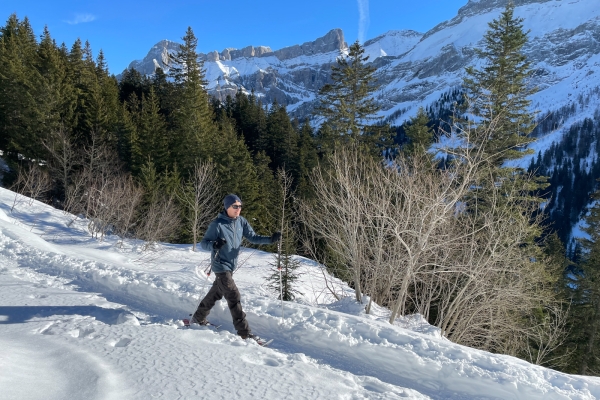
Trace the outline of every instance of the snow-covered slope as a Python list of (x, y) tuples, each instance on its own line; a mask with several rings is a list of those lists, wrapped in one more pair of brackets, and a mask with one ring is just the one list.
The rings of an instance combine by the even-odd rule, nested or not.
[(568, 375), (535, 366), (509, 356), (496, 355), (453, 344), (417, 316), (402, 318), (394, 326), (386, 323), (387, 311), (376, 306), (374, 314), (364, 315), (364, 306), (353, 301), (352, 291), (341, 282), (328, 277), (340, 299), (336, 299), (325, 287), (323, 271), (311, 260), (302, 259), (302, 277), (299, 289), (304, 294), (294, 303), (285, 303), (283, 319), (277, 295), (268, 290), (264, 279), (270, 272), (271, 254), (246, 248), (240, 256), (241, 269), (234, 275), (242, 294), (242, 303), (255, 334), (276, 339), (270, 348), (264, 348), (235, 336), (226, 304), (218, 303), (209, 318), (222, 329), (182, 329), (179, 319), (192, 311), (207, 287), (203, 269), (207, 264), (208, 252), (191, 252), (191, 246), (161, 244), (152, 252), (141, 252), (142, 243), (109, 237), (101, 243), (86, 234), (87, 222), (0, 188), (0, 384), (3, 399), (117, 399), (176, 398), (307, 399), (323, 398), (360, 399), (592, 399), (600, 397), (600, 379)]
[(382, 35), (367, 41), (363, 44), (365, 51), (365, 55), (369, 57), (369, 61), (373, 61), (379, 57), (397, 57), (405, 54), (413, 48), (420, 40), (424, 35), (415, 31), (408, 30), (406, 31), (389, 31)]
[[(479, 46), (491, 20), (498, 17), (507, 0), (470, 0), (453, 19), (440, 24), (424, 34), (411, 31), (392, 31), (364, 43), (366, 53), (378, 68), (378, 77), (381, 87), (376, 96), (383, 108), (382, 115), (393, 116), (391, 122), (400, 123), (415, 113), (419, 106), (425, 106), (438, 99), (441, 94), (460, 84), (466, 65), (477, 64), (473, 48)], [(536, 73), (535, 82), (541, 90), (534, 99), (536, 109), (545, 112), (565, 105), (584, 92), (600, 85), (600, 10), (597, 0), (516, 0), (515, 16), (524, 18), (525, 29), (530, 31), (526, 52)], [(267, 102), (276, 100), (300, 116), (311, 110), (317, 91), (328, 79), (331, 64), (347, 47), (341, 30), (335, 29), (313, 42), (273, 51), (268, 47), (248, 47), (241, 50), (228, 49), (203, 55), (211, 94), (222, 98), (239, 90), (253, 90)], [(173, 51), (173, 42), (163, 41), (155, 46), (144, 60), (136, 61), (129, 65), (145, 73), (152, 73), (156, 65), (167, 68), (163, 62), (166, 51)]]

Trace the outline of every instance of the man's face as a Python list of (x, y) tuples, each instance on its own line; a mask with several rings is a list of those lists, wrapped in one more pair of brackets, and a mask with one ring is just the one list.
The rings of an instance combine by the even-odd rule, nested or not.
[(236, 218), (240, 215), (242, 206), (240, 202), (238, 201), (237, 201), (229, 207), (226, 211), (227, 211), (227, 215), (231, 218)]

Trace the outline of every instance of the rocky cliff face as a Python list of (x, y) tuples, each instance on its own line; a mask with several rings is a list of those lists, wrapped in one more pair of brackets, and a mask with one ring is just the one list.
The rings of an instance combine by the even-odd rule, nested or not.
[[(460, 84), (466, 66), (479, 63), (473, 50), (481, 44), (481, 39), (488, 28), (487, 23), (498, 16), (508, 0), (470, 0), (453, 19), (440, 24), (424, 34), (412, 31), (392, 31), (364, 43), (366, 53), (377, 68), (378, 83), (382, 86), (376, 96), (382, 107), (382, 114), (393, 123), (399, 123), (414, 114), (419, 106), (429, 104), (438, 99), (441, 94)], [(526, 51), (535, 71), (535, 83), (541, 90), (534, 99), (537, 107), (543, 111), (564, 105), (583, 91), (600, 85), (600, 8), (595, 0), (514, 0), (516, 15), (524, 18), (525, 29), (530, 30)], [(273, 51), (268, 47), (248, 47), (241, 49), (226, 49), (200, 55), (204, 61), (211, 94), (222, 99), (241, 90), (248, 92), (252, 90), (266, 102), (276, 101), (287, 106), (290, 111), (301, 118), (312, 109), (318, 90), (328, 81), (331, 64), (348, 49), (342, 30), (335, 29), (314, 41)], [(148, 75), (157, 67), (168, 69), (167, 53), (175, 51), (177, 44), (170, 41), (162, 41), (153, 47), (145, 58), (129, 65)]]

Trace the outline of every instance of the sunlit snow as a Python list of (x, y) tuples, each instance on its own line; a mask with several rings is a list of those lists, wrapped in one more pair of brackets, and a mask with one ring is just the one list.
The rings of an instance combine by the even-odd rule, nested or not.
[[(302, 278), (298, 289), (304, 294), (294, 303), (285, 303), (283, 320), (277, 295), (266, 288), (265, 277), (270, 274), (271, 253), (246, 248), (240, 255), (240, 269), (234, 276), (242, 294), (242, 302), (254, 333), (274, 341), (268, 349), (236, 337), (225, 302), (218, 304), (209, 316), (212, 322), (223, 325), (220, 329), (182, 329), (180, 319), (192, 311), (208, 286), (203, 272), (210, 254), (190, 251), (192, 246), (161, 244), (151, 252), (141, 252), (143, 243), (128, 240), (121, 246), (114, 235), (101, 242), (89, 237), (86, 221), (0, 188), (0, 385), (2, 398), (19, 399), (186, 399), (190, 398), (291, 399), (592, 399), (600, 397), (600, 379), (562, 374), (509, 356), (495, 355), (454, 344), (418, 316), (401, 318), (394, 326), (387, 323), (388, 312), (380, 306), (366, 316), (363, 304), (355, 302), (351, 288), (328, 276), (316, 263), (300, 257)], [(324, 285), (326, 276), (339, 299), (338, 301)]]

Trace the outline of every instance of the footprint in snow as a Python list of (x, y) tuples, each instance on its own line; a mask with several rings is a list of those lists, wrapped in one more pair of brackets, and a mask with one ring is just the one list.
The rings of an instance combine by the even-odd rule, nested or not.
[(279, 361), (273, 358), (268, 357), (260, 358), (245, 356), (241, 356), (242, 360), (248, 363), (258, 365), (262, 365), (274, 367), (278, 367), (281, 365)]
[(132, 339), (130, 338), (121, 338), (121, 339), (112, 345), (115, 347), (125, 347), (129, 345), (131, 343)]
[(79, 328), (78, 333), (78, 338), (82, 338), (87, 337), (92, 335), (95, 331), (93, 328), (89, 328)]

